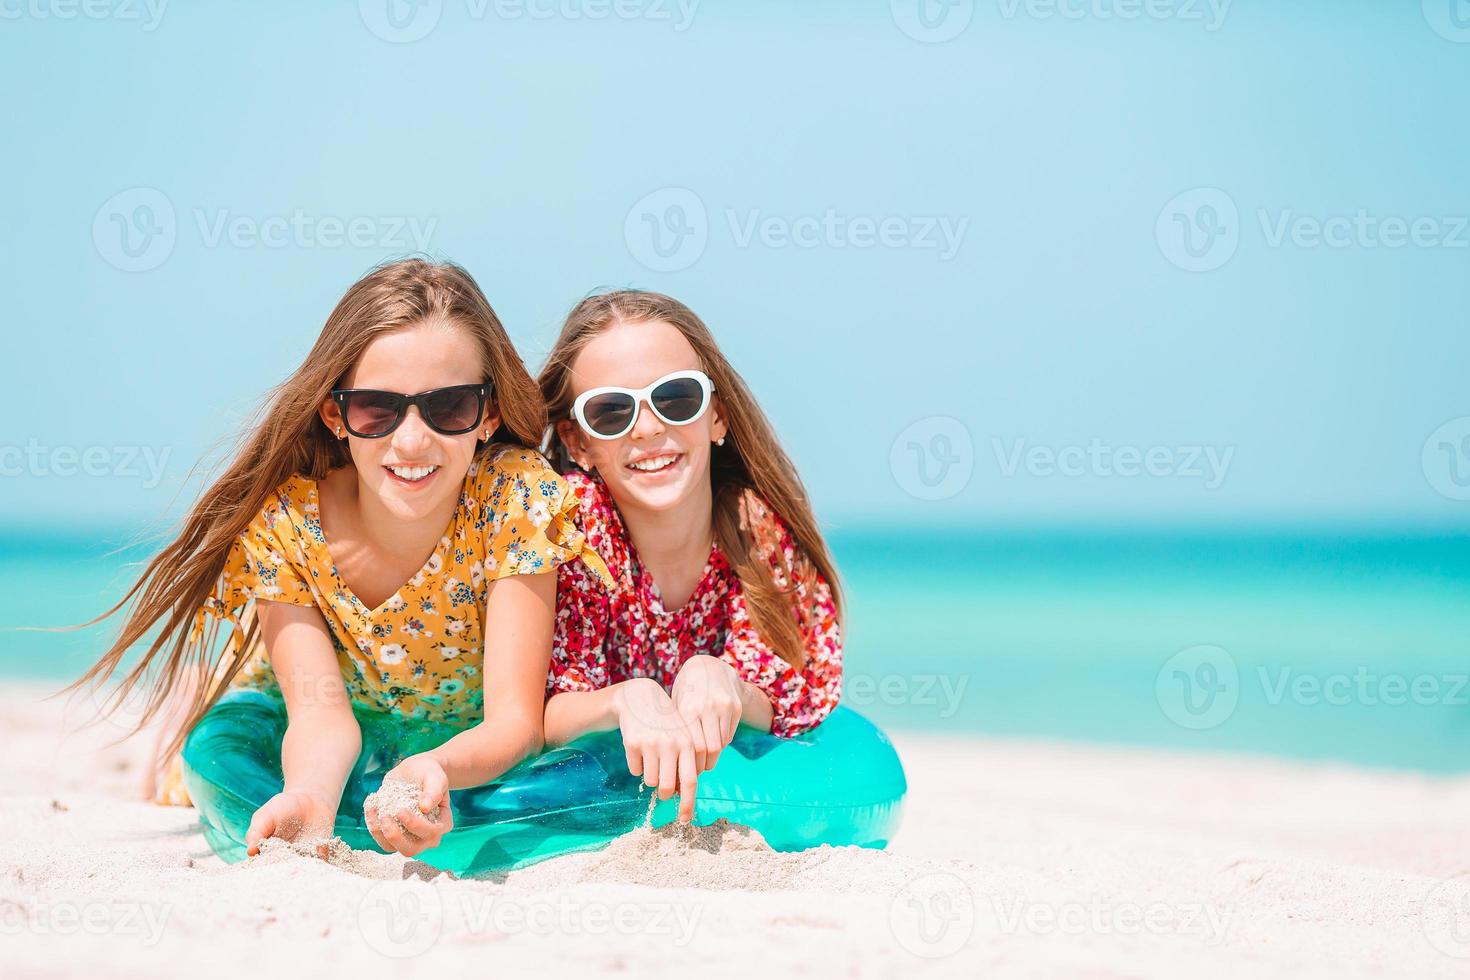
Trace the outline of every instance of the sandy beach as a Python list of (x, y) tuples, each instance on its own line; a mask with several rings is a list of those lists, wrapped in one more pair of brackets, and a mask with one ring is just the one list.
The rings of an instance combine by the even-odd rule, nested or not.
[(484, 973), (750, 976), (752, 969), (835, 976), (1146, 977), (1453, 977), (1470, 973), (1470, 876), (1470, 796), (1470, 778), (1450, 779), (1263, 761), (949, 736), (896, 735), (910, 780), (909, 804), (900, 836), (887, 852), (826, 848), (778, 855), (742, 828), (723, 826), (680, 832), (639, 831), (600, 853), (568, 856), (492, 880), (456, 880), (401, 857), (349, 852), (326, 862), (276, 846), (244, 865), (228, 866), (210, 854), (192, 811), (136, 801), (139, 744), (105, 745), (119, 731), (106, 723), (76, 732), (91, 703), (40, 700), (51, 688), (12, 681), (3, 697), (4, 773), (0, 783), (0, 917), (7, 977), (195, 977), (205, 963), (216, 980), (282, 970), (439, 977)]

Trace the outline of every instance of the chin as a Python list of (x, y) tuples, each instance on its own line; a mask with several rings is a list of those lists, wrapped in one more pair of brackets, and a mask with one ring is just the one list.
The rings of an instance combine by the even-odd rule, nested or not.
[(613, 488), (615, 498), (622, 502), (624, 506), (631, 506), (647, 512), (662, 512), (676, 509), (689, 498), (695, 488), (692, 481), (686, 478), (673, 483), (655, 486), (640, 485), (639, 478), (621, 477)]

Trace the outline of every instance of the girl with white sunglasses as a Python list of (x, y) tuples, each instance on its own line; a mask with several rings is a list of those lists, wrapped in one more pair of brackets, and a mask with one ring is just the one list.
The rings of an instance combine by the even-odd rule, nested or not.
[(837, 574), (797, 473), (746, 386), (721, 353), (706, 325), (684, 303), (654, 292), (620, 291), (587, 297), (571, 312), (539, 378), (551, 422), (546, 454), (575, 492), (588, 546), (606, 560), (613, 586), (573, 564), (559, 566), (556, 622), (545, 719), (546, 743), (561, 744), (589, 731), (620, 730), (630, 771), (666, 799), (679, 792), (681, 821), (692, 820), (698, 775), (712, 768), (741, 723), (782, 737), (800, 733), (823, 721), (840, 699), (843, 669)]

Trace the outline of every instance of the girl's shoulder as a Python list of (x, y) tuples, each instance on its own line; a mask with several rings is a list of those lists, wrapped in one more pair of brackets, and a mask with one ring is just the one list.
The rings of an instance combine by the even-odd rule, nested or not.
[(296, 544), (303, 547), (324, 542), (321, 530), (319, 504), (316, 481), (302, 474), (293, 474), (268, 493), (245, 533), (260, 539)]
[(537, 450), (511, 444), (495, 444), (472, 463), (466, 479), (466, 495), (481, 505), (498, 505), (509, 495), (513, 495), (528, 505), (536, 500), (559, 501), (568, 493), (566, 483)]
[(590, 547), (579, 520), (579, 497), (538, 451), (517, 445), (498, 445), (485, 452), (471, 467), (464, 504), (483, 545), (485, 569), (497, 577), (509, 574), (531, 574), (547, 571), (580, 557), (602, 581), (608, 581), (606, 568)]

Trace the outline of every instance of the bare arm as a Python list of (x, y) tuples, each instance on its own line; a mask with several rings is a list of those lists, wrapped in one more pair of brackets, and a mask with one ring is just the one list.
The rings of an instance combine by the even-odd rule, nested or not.
[(321, 613), (315, 607), (257, 600), (262, 635), (287, 708), (288, 722), (281, 749), (284, 790), (255, 813), (246, 836), (249, 853), (257, 853), (261, 839), (271, 837), (321, 836), (330, 832), (340, 801), (344, 784), (361, 750), (361, 732), (353, 715), (336, 656)]
[(490, 781), (543, 747), (543, 701), (551, 647), (556, 585), (555, 572), (510, 576), (491, 583), (487, 589), (484, 672), (484, 720), (477, 726), (454, 737), (427, 754), (444, 768), (450, 788), (477, 786)]

